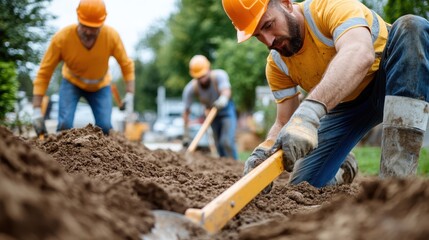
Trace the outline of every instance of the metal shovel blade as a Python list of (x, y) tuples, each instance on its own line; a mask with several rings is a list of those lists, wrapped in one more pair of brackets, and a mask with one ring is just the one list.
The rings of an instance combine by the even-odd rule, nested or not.
[(169, 211), (161, 210), (154, 210), (153, 213), (155, 217), (155, 225), (151, 232), (140, 237), (143, 240), (172, 240), (195, 239), (194, 236), (200, 236), (200, 239), (208, 235), (206, 231), (200, 225), (196, 224), (182, 214), (177, 213)]
[(172, 212), (161, 210), (154, 211), (156, 224), (151, 233), (142, 237), (143, 240), (162, 239), (167, 239), (171, 240), (178, 239), (208, 239), (208, 236), (215, 234), (223, 228), (227, 222), (231, 219), (244, 207), (253, 199), (268, 185), (284, 171), (283, 158), (282, 160), (283, 151), (279, 150), (250, 172), (244, 176), (238, 181), (204, 207), (202, 209), (188, 208), (184, 215)]

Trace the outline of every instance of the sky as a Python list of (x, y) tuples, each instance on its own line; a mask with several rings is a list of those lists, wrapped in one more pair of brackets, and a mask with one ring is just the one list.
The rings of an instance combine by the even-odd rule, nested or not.
[[(175, 10), (175, 4), (176, 0), (157, 0), (153, 1), (143, 0), (104, 0), (107, 8), (107, 16), (105, 24), (110, 25), (118, 31), (121, 37), (128, 55), (131, 57), (135, 57), (134, 48), (137, 43), (145, 34), (151, 25), (160, 20), (165, 19)], [(52, 0), (47, 9), (53, 14), (57, 16), (57, 19), (49, 22), (48, 24), (59, 29), (73, 23), (77, 23), (76, 9), (79, 3), (79, 0)]]

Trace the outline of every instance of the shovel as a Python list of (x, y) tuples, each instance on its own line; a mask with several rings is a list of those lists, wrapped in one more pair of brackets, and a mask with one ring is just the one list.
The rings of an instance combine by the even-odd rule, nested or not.
[(185, 239), (190, 237), (190, 235), (196, 231), (203, 229), (207, 234), (211, 235), (216, 233), (222, 229), (230, 219), (231, 219), (255, 197), (268, 185), (278, 177), (284, 170), (282, 155), (282, 150), (279, 150), (234, 184), (204, 207), (201, 209), (190, 208), (186, 210), (185, 215), (180, 214), (163, 210), (157, 210), (153, 211), (155, 216), (155, 226), (150, 234), (142, 236), (142, 240), (161, 239)]
[(186, 151), (186, 153), (190, 153), (195, 151), (196, 148), (198, 143), (201, 139), (204, 134), (212, 122), (216, 115), (218, 110), (216, 107), (213, 107), (208, 114), (201, 127), (196, 135), (190, 144)]

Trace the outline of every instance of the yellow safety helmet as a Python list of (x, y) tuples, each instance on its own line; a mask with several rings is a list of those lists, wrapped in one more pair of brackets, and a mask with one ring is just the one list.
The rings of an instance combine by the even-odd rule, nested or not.
[(189, 72), (192, 77), (196, 79), (201, 77), (208, 73), (210, 69), (210, 63), (208, 59), (205, 56), (201, 55), (196, 55), (190, 60), (189, 65)]
[(106, 18), (107, 14), (105, 5), (103, 0), (81, 0), (77, 8), (78, 21), (83, 25), (90, 27), (101, 27), (103, 24)]
[(237, 37), (238, 43), (244, 42), (252, 36), (263, 14), (266, 12), (268, 4), (270, 0), (222, 0), (222, 4), (225, 11), (228, 16), (231, 20), (237, 31)]

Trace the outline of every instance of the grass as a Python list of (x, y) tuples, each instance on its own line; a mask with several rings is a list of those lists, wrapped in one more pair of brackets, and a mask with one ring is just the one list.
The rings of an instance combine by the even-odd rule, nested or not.
[[(381, 151), (380, 147), (355, 147), (352, 151), (355, 155), (358, 162), (359, 168), (359, 172), (365, 175), (378, 175), (379, 171)], [(418, 175), (421, 176), (429, 177), (429, 148), (422, 148), (419, 159), (418, 171)], [(252, 152), (240, 152), (239, 157), (240, 161), (245, 161)]]
[[(379, 171), (381, 152), (380, 147), (355, 147), (352, 151), (355, 155), (358, 162), (360, 172), (365, 175), (378, 175)], [(429, 176), (429, 148), (422, 148), (419, 158), (417, 173), (420, 176)]]

